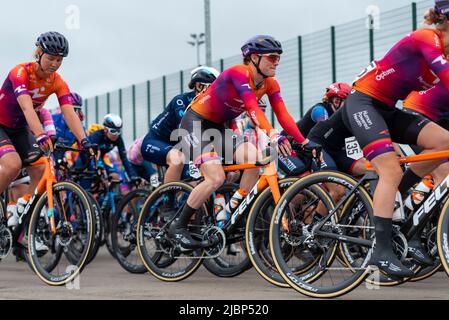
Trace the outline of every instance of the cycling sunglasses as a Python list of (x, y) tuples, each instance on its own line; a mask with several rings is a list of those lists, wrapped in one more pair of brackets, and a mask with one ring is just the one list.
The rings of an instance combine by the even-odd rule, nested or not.
[(271, 63), (275, 63), (280, 61), (281, 56), (278, 54), (274, 53), (271, 53), (267, 54), (259, 54), (260, 57), (266, 57)]
[(117, 136), (121, 135), (121, 129), (110, 128), (106, 127), (106, 128), (111, 135)]

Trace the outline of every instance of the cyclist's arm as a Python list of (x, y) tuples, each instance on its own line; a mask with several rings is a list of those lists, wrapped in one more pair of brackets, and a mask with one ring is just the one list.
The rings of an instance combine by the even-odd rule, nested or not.
[(47, 109), (43, 108), (42, 107), (39, 111), (39, 115), (40, 121), (42, 124), (46, 133), (48, 136), (52, 136), (56, 135), (56, 130), (54, 122), (51, 114)]
[(45, 133), (44, 129), (43, 129), (39, 119), (34, 109), (33, 104), (31, 97), (31, 96), (25, 94), (18, 97), (17, 96), (17, 100), (25, 116), (27, 122), (30, 128), (35, 135), (38, 136)]
[(124, 138), (120, 137), (117, 142), (117, 147), (119, 152), (120, 158), (127, 174), (128, 174), (129, 178), (136, 177), (137, 177), (137, 175), (127, 156), (127, 154), (123, 139)]
[(249, 78), (243, 74), (240, 73), (233, 76), (232, 80), (233, 84), (249, 115), (252, 121), (263, 130), (265, 130), (268, 136), (272, 136), (277, 133), (271, 125), (266, 117), (264, 113), (260, 108), (256, 97), (250, 87), (249, 82)]
[(429, 67), (439, 78), (443, 83), (448, 90), (449, 88), (449, 63), (444, 54), (441, 43), (436, 33), (429, 29), (423, 29), (413, 35), (416, 44), (418, 48), (422, 54), (427, 63)]

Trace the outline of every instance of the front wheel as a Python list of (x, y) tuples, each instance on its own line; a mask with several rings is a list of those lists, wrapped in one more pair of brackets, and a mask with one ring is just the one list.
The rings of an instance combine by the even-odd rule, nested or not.
[[(53, 185), (53, 194), (54, 206), (53, 210), (48, 208), (48, 199), (49, 195), (46, 192), (40, 196), (31, 214), (28, 230), (28, 253), (29, 261), (33, 269), (41, 280), (50, 285), (56, 286), (65, 284), (73, 280), (83, 269), (89, 256), (93, 239), (94, 227), (94, 221), (90, 204), (84, 193), (77, 184), (65, 181)], [(77, 250), (80, 254), (75, 261), (69, 261), (62, 255), (57, 264), (50, 272), (48, 269), (48, 261), (53, 261), (56, 255), (60, 255), (61, 250), (68, 250), (74, 240), (79, 247)], [(54, 221), (56, 228), (56, 234), (53, 234), (51, 226), (51, 217), (54, 217)]]
[(122, 199), (117, 208), (117, 213), (114, 215), (111, 226), (111, 242), (115, 257), (121, 266), (127, 271), (131, 273), (141, 274), (147, 271), (141, 260), (137, 248), (137, 236), (136, 232), (137, 228), (137, 222), (142, 208), (146, 200), (150, 194), (150, 190), (138, 189), (130, 192)]

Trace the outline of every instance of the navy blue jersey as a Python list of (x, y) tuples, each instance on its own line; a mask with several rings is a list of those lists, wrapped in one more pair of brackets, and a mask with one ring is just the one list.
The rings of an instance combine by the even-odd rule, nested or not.
[(131, 164), (131, 163), (127, 157), (127, 154), (124, 142), (122, 137), (120, 136), (116, 141), (112, 141), (107, 138), (104, 130), (102, 129), (91, 133), (88, 138), (91, 143), (98, 145), (99, 150), (101, 154), (101, 160), (109, 152), (115, 147), (117, 147), (119, 152), (120, 158), (127, 173), (130, 178), (137, 176), (135, 171)]
[(155, 138), (166, 142), (170, 142), (170, 135), (174, 130), (179, 128), (179, 125), (187, 107), (191, 103), (195, 96), (195, 92), (194, 91), (182, 94), (181, 94), (173, 98), (162, 113), (151, 123), (150, 130), (151, 135)]

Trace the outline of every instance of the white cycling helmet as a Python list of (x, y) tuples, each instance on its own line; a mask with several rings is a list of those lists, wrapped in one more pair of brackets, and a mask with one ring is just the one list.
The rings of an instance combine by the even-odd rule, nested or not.
[(105, 115), (103, 123), (104, 127), (110, 128), (113, 129), (121, 129), (123, 125), (123, 122), (119, 115), (112, 114), (108, 114), (106, 115)]

